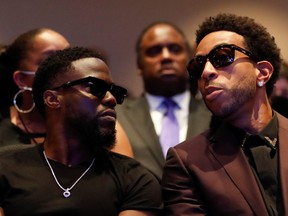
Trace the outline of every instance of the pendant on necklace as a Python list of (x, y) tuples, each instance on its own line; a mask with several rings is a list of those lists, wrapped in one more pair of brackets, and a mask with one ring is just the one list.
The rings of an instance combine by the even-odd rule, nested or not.
[(63, 191), (63, 196), (66, 198), (68, 198), (71, 194), (69, 190), (70, 189), (65, 189), (64, 193)]

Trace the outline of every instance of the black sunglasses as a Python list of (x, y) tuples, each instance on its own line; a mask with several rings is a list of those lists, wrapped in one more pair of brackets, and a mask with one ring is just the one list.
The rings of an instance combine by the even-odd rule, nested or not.
[(124, 100), (124, 99), (127, 95), (127, 91), (125, 88), (115, 85), (114, 83), (110, 84), (107, 83), (103, 80), (93, 77), (89, 76), (78, 80), (70, 81), (59, 86), (51, 89), (51, 90), (55, 90), (68, 88), (72, 86), (85, 83), (89, 84), (90, 89), (91, 93), (92, 94), (102, 100), (105, 96), (107, 91), (110, 91), (111, 93), (115, 98), (117, 102), (117, 104), (122, 104)]
[(200, 79), (200, 78), (202, 74), (206, 63), (208, 59), (215, 68), (218, 68), (227, 66), (233, 63), (235, 59), (235, 50), (239, 51), (243, 53), (253, 60), (256, 61), (251, 52), (248, 51), (242, 48), (232, 44), (225, 44), (216, 47), (210, 51), (207, 55), (203, 56), (199, 55), (200, 56), (197, 56), (188, 63), (187, 68), (189, 75), (191, 79), (196, 80)]

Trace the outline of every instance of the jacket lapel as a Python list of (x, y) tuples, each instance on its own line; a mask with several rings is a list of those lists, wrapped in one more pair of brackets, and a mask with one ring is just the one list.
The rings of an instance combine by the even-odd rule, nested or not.
[(148, 103), (144, 96), (143, 96), (136, 100), (135, 100), (125, 106), (127, 116), (126, 116), (133, 126), (133, 131), (138, 134), (138, 135), (149, 150), (155, 159), (155, 160), (159, 162), (159, 164), (162, 168), (164, 161), (164, 156), (160, 157), (159, 156), (159, 155), (163, 155), (161, 146), (159, 142), (159, 139), (155, 131), (153, 123), (150, 114), (148, 106)]
[(247, 202), (256, 215), (262, 215), (260, 216), (268, 215), (265, 204), (253, 173), (247, 160), (245, 155), (240, 147), (242, 142), (241, 137), (232, 130), (226, 124), (222, 124), (221, 128), (216, 132), (215, 136), (211, 137), (212, 144), (210, 146), (210, 150), (211, 152), (226, 171), (232, 181), (242, 194), (244, 198)]

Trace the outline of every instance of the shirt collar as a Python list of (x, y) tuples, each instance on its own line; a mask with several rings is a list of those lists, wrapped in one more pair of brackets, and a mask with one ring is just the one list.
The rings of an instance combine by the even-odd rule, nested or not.
[(251, 137), (256, 136), (257, 136), (268, 146), (275, 150), (276, 148), (277, 150), (278, 138), (278, 121), (277, 117), (274, 112), (272, 118), (270, 121), (257, 135), (252, 135), (246, 132), (245, 135), (245, 137), (241, 146), (245, 148), (244, 146), (246, 142), (245, 141)]
[[(186, 107), (185, 104), (189, 104), (190, 98), (190, 94), (188, 90), (184, 92), (173, 96), (171, 99), (176, 102), (180, 109), (186, 109), (187, 105)], [(162, 101), (166, 98), (162, 96), (158, 96), (150, 94), (146, 92), (145, 95), (145, 96), (147, 99), (150, 109), (151, 110), (157, 110), (160, 106), (162, 102)]]
[(229, 124), (224, 122), (216, 117), (212, 117), (211, 123), (210, 126), (210, 131), (209, 138), (212, 143), (217, 142), (220, 140), (225, 139), (226, 136), (231, 136), (236, 138), (236, 140), (239, 140), (239, 146), (240, 144), (242, 148), (245, 148), (245, 144), (247, 144), (247, 141), (250, 136), (250, 138), (257, 137), (264, 141), (262, 143), (272, 148), (273, 149), (277, 149), (278, 145), (278, 121), (277, 117), (275, 113), (274, 112), (272, 118), (270, 121), (258, 134), (253, 134), (253, 135), (241, 129)]

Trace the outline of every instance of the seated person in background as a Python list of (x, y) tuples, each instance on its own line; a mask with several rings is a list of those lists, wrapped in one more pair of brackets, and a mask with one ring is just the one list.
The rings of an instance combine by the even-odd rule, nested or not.
[[(127, 134), (131, 144), (135, 158), (151, 171), (160, 179), (162, 178), (162, 172), (165, 159), (168, 148), (175, 145), (189, 137), (197, 134), (208, 128), (211, 116), (202, 99), (200, 100), (194, 97), (194, 89), (197, 90), (197, 85), (190, 85), (186, 68), (187, 63), (191, 54), (191, 49), (187, 40), (183, 32), (176, 26), (170, 23), (164, 22), (156, 22), (145, 28), (138, 38), (136, 45), (137, 64), (144, 86), (144, 92), (140, 97), (134, 98), (127, 98), (122, 106), (117, 107), (118, 119)], [(172, 104), (172, 109), (168, 108), (167, 104)], [(189, 89), (193, 89), (192, 95)]]
[(46, 130), (43, 118), (34, 105), (31, 86), (35, 75), (35, 72), (42, 61), (57, 50), (63, 49), (69, 46), (68, 41), (59, 33), (47, 28), (38, 28), (26, 32), (20, 35), (7, 47), (6, 51), (1, 54), (0, 58), (1, 64), (4, 68), (4, 70), (0, 72), (2, 76), (0, 88), (1, 111), (5, 119), (1, 124), (0, 131), (0, 146), (22, 143), (27, 144), (36, 144), (44, 141)]
[(6, 151), (2, 151), (0, 155), (0, 207), (6, 216), (30, 215), (29, 216), (54, 215), (117, 216), (149, 216), (160, 215), (161, 209), (161, 192), (160, 185), (156, 178), (138, 162), (132, 158), (109, 151), (115, 145), (115, 129), (116, 117), (115, 106), (122, 103), (126, 94), (126, 89), (112, 83), (108, 66), (102, 56), (98, 52), (85, 48), (75, 47), (59, 51), (47, 58), (37, 70), (33, 86), (33, 93), (36, 106), (43, 116), (46, 126), (46, 138), (43, 144), (31, 145), (29, 147)]
[[(26, 32), (17, 37), (0, 55), (0, 63), (4, 70), (0, 71), (1, 75), (0, 86), (0, 97), (1, 111), (4, 118), (0, 124), (0, 147), (15, 144), (36, 144), (41, 143), (44, 141), (46, 133), (46, 129), (44, 120), (35, 105), (32, 98), (32, 90), (31, 86), (37, 69), (42, 61), (52, 54), (69, 46), (69, 43), (64, 36), (51, 29), (45, 28), (37, 28)], [(119, 135), (121, 138), (116, 137), (119, 141), (115, 146), (115, 151), (133, 157), (132, 150), (128, 139), (122, 128), (119, 128)], [(116, 129), (118, 129), (119, 125), (117, 122)]]
[(163, 190), (164, 212), (166, 216), (182, 215), (249, 216), (287, 215), (288, 209), (288, 120), (273, 110), (270, 105), (269, 98), (278, 75), (281, 61), (280, 50), (277, 46), (273, 37), (267, 31), (265, 27), (249, 17), (223, 13), (210, 17), (200, 24), (196, 34), (196, 42), (197, 46), (195, 56), (187, 66), (191, 79), (198, 80), (198, 86), (206, 105), (213, 114), (211, 125), (210, 129), (169, 149), (164, 167), (162, 183)]

